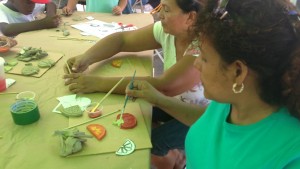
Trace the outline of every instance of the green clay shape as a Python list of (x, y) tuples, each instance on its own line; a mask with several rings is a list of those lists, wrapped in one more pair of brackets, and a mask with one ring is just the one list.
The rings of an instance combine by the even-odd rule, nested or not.
[(39, 68), (36, 66), (31, 66), (33, 65), (29, 66), (25, 66), (21, 71), (22, 75), (29, 76), (36, 74), (39, 72)]
[(55, 61), (54, 61), (50, 59), (45, 59), (38, 62), (38, 67), (43, 68), (49, 68), (55, 65)]

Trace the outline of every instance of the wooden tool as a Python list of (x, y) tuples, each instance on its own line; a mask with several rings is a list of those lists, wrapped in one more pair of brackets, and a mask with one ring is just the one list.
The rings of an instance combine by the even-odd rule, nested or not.
[(120, 111), (120, 109), (119, 109), (115, 111), (101, 116), (87, 121), (74, 125), (66, 128), (64, 129), (68, 129), (72, 128), (85, 124), (99, 119), (110, 115)]
[[(123, 114), (125, 110), (126, 105), (129, 98), (129, 97), (127, 94), (125, 100), (121, 113), (120, 118), (116, 121), (113, 123), (116, 124), (119, 126), (122, 126), (120, 125), (124, 123), (123, 117)], [(133, 89), (133, 82), (135, 77), (136, 71), (137, 70), (135, 70), (130, 83), (130, 89)]]
[(99, 102), (98, 103), (91, 111), (92, 112), (94, 112), (99, 106), (112, 92), (124, 79), (126, 77), (124, 77), (120, 79), (118, 83), (114, 86), (113, 87)]
[(65, 62), (67, 66), (68, 72), (70, 75), (72, 73), (70, 68), (67, 62)]

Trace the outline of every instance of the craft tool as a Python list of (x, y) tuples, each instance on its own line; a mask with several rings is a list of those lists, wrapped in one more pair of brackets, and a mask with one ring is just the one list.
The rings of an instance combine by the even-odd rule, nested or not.
[(64, 129), (68, 129), (72, 128), (85, 124), (99, 119), (110, 115), (116, 113), (120, 111), (120, 109), (119, 109), (115, 111), (101, 116), (87, 121), (82, 123), (77, 124), (66, 128)]
[[(121, 113), (120, 117), (116, 122), (116, 123), (119, 127), (123, 122), (124, 124), (123, 116), (124, 110), (125, 112), (126, 105), (128, 101), (129, 97), (130, 96), (126, 95), (123, 107)], [(132, 89), (133, 89), (133, 82), (135, 77), (136, 71), (137, 70), (135, 70), (131, 80), (129, 88)]]
[(94, 112), (99, 106), (106, 98), (107, 97), (111, 94), (114, 89), (123, 81), (125, 77), (124, 77), (120, 79), (118, 83), (114, 86), (113, 87), (99, 102), (98, 103), (91, 111), (92, 112)]
[(76, 38), (61, 36), (49, 36), (52, 37), (56, 37), (58, 41), (59, 40), (66, 40), (81, 41), (96, 42), (96, 40), (81, 38)]
[(123, 26), (123, 29), (135, 26), (133, 24), (129, 24), (125, 26)]
[(128, 24), (124, 26), (122, 23), (119, 23), (117, 24), (121, 27), (117, 28), (116, 27), (116, 31), (118, 29), (122, 29), (123, 32), (125, 28), (133, 27), (135, 25), (131, 24)]
[(57, 9), (59, 9), (60, 8), (61, 0), (59, 0), (57, 5)]
[(96, 40), (87, 39), (79, 38), (72, 38), (62, 37), (58, 37), (57, 40), (67, 40), (80, 41), (85, 41), (92, 42), (96, 42)]
[(0, 93), (0, 95), (13, 94), (18, 94), (20, 92), (8, 92), (4, 93)]
[(70, 68), (67, 62), (65, 62), (67, 66), (68, 72), (70, 75), (72, 73)]

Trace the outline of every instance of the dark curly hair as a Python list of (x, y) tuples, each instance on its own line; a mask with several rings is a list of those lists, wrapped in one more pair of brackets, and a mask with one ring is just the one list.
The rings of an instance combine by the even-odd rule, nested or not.
[(197, 20), (195, 32), (199, 35), (201, 39), (208, 39), (221, 56), (225, 66), (237, 60), (241, 60), (252, 70), (257, 73), (258, 87), (259, 94), (262, 100), (271, 105), (284, 105), (288, 107), (291, 113), (299, 118), (300, 110), (300, 56), (299, 37), (300, 33), (299, 22), (299, 17), (295, 7), (287, 0), (226, 0), (222, 2), (215, 0), (208, 0), (205, 9), (201, 10)]
[(185, 13), (187, 13), (193, 11), (200, 12), (201, 8), (202, 9), (204, 5), (204, 0), (176, 0), (176, 2), (180, 9)]

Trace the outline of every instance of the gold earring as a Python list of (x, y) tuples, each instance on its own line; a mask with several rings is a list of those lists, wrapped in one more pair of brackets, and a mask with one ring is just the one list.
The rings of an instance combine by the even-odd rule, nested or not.
[(244, 84), (242, 83), (238, 91), (236, 88), (238, 85), (237, 83), (234, 83), (232, 87), (232, 91), (236, 94), (238, 93), (242, 93), (242, 92), (244, 89)]

